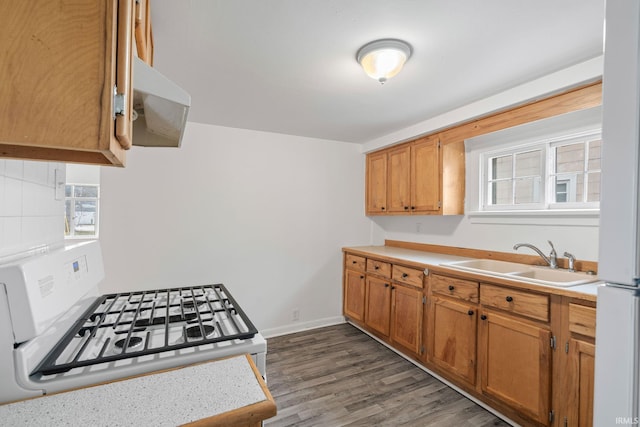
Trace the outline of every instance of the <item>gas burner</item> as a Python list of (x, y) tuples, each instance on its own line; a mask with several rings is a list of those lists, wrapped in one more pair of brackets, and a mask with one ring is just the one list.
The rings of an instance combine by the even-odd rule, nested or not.
[(189, 310), (193, 310), (196, 304), (197, 304), (198, 307), (206, 303), (206, 300), (200, 299), (196, 299), (194, 304), (194, 299), (185, 299), (187, 300), (183, 300), (182, 305), (184, 309)]
[[(132, 336), (129, 341), (127, 348), (128, 349), (132, 349), (137, 347), (141, 345), (143, 341), (142, 337)], [(119, 349), (123, 349), (124, 345), (125, 345), (126, 339), (124, 338), (115, 342), (115, 347)]]
[[(202, 338), (202, 334), (200, 325), (195, 325), (190, 327), (186, 328), (186, 334), (187, 338)], [(210, 325), (202, 325), (202, 329), (204, 329), (205, 335), (207, 337), (211, 336), (215, 332), (215, 328)]]

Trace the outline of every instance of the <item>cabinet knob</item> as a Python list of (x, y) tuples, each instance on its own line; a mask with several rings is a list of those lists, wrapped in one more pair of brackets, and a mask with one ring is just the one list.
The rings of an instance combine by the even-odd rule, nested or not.
[(474, 312), (473, 310), (469, 310), (468, 313), (469, 316), (471, 316), (475, 313)]
[(507, 296), (506, 299), (507, 302), (512, 302), (513, 300), (514, 299), (510, 296)]
[(353, 259), (352, 264), (357, 264), (357, 262), (358, 261), (354, 260)]
[(416, 209), (415, 206), (411, 206), (411, 210), (415, 210)]
[(404, 206), (404, 210), (408, 210), (410, 208), (408, 206)]
[(481, 320), (486, 320), (487, 318), (487, 316), (486, 315), (482, 315), (480, 316)]
[(364, 279), (364, 276), (362, 275), (361, 274), (360, 279)]
[(452, 291), (456, 288), (452, 285), (449, 285), (448, 287), (449, 291)]
[(391, 288), (393, 291), (396, 287), (395, 286), (391, 286)]
[(390, 286), (388, 283), (385, 283), (384, 286), (386, 288)]
[(381, 210), (385, 210), (385, 207), (381, 207)]
[(378, 270), (379, 268), (378, 264), (377, 266), (376, 264), (374, 267), (375, 270)]
[(407, 273), (403, 273), (402, 276), (402, 278), (404, 278), (408, 277), (408, 274)]

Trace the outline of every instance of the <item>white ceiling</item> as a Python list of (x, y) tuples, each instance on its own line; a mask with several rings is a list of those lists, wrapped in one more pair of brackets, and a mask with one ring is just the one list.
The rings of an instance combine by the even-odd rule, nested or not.
[[(184, 0), (151, 0), (155, 49), (154, 66), (188, 91), (193, 99), (188, 121), (350, 142), (363, 143), (537, 78), (602, 54), (604, 0)], [(413, 55), (401, 73), (383, 86), (366, 76), (355, 60), (356, 51), (365, 43), (381, 38), (401, 38), (413, 46)]]

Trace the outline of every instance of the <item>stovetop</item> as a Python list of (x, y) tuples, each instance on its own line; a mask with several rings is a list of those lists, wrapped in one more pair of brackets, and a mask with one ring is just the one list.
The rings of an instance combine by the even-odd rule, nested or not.
[(113, 294), (102, 296), (85, 312), (64, 337), (35, 370), (32, 374), (50, 375), (65, 372), (74, 368), (141, 356), (217, 342), (252, 339), (258, 331), (222, 284), (198, 286)]

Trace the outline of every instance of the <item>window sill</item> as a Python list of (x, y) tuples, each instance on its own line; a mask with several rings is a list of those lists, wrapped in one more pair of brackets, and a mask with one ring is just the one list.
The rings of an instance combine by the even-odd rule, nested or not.
[(471, 223), (480, 224), (506, 224), (529, 225), (555, 225), (566, 226), (599, 227), (599, 209), (589, 209), (587, 210), (555, 210), (533, 211), (529, 210), (515, 211), (484, 211), (466, 212), (469, 218)]

